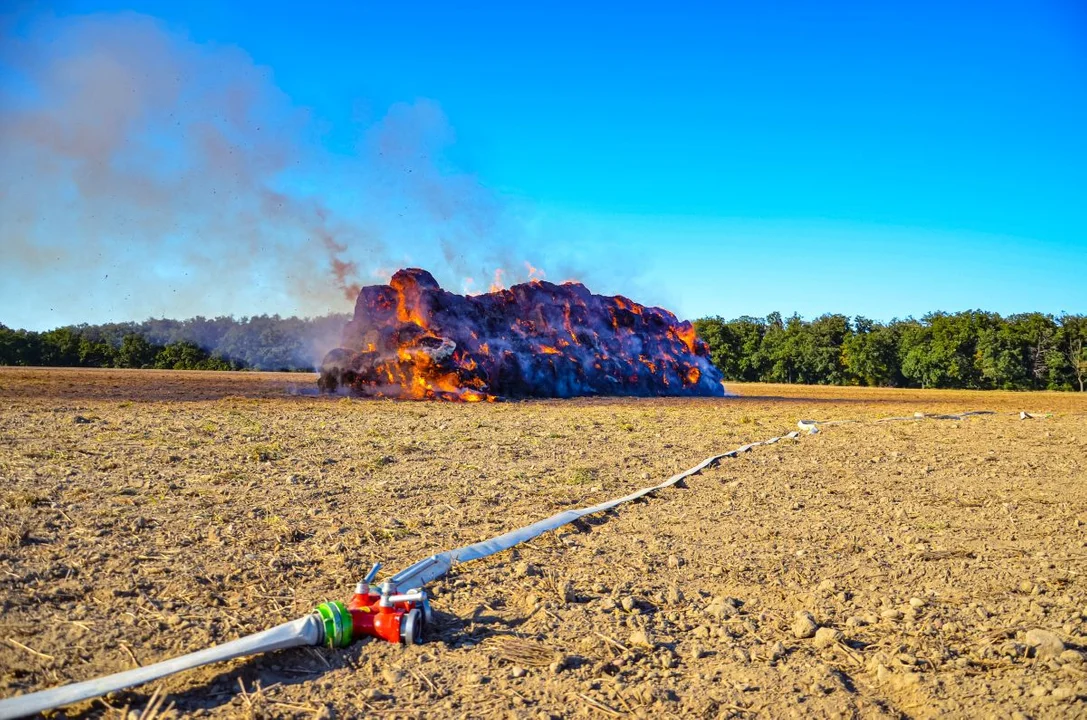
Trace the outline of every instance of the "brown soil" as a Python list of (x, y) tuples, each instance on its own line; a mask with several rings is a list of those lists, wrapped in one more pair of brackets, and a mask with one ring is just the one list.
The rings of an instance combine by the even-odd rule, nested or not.
[[(724, 461), (678, 488), (546, 535), (511, 552), (461, 566), (432, 588), (440, 621), (424, 645), (407, 648), (366, 640), (346, 650), (301, 649), (204, 668), (67, 711), (69, 716), (144, 707), (159, 687), (178, 714), (223, 716), (796, 717), (1083, 717), (1087, 706), (1087, 397), (1073, 394), (947, 392), (729, 385), (741, 398), (685, 400), (577, 400), (465, 405), (400, 403), (292, 395), (291, 386), (310, 388), (315, 377), (302, 375), (4, 369), (0, 381), (0, 697), (115, 672), (223, 642), (303, 615), (323, 600), (347, 598), (356, 579), (377, 559), (392, 572), (437, 551), (480, 540), (568, 508), (593, 503), (658, 481), (712, 454), (790, 431), (799, 419), (858, 420)], [(877, 422), (886, 417), (983, 409), (997, 413), (968, 419)], [(797, 637), (799, 611), (825, 630), (814, 638)], [(1039, 629), (1054, 634), (1065, 648), (1036, 647)], [(1053, 414), (1020, 421), (1019, 410)]]

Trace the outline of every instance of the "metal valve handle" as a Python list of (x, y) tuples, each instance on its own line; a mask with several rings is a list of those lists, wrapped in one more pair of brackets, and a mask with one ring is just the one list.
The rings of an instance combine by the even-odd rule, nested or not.
[(355, 593), (364, 595), (369, 593), (370, 589), (370, 585), (383, 565), (379, 562), (375, 562), (374, 564), (364, 577), (356, 586)]

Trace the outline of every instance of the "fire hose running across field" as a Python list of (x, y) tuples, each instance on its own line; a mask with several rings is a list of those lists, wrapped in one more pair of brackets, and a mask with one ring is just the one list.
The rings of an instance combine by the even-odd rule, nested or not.
[[(431, 614), (425, 585), (444, 576), (453, 565), (483, 558), (508, 549), (586, 516), (603, 512), (677, 484), (726, 458), (734, 458), (755, 448), (799, 437), (799, 430), (785, 435), (747, 444), (733, 450), (707, 458), (697, 465), (672, 476), (660, 484), (645, 488), (625, 496), (584, 508), (569, 510), (490, 539), (428, 557), (392, 576), (375, 588), (371, 585), (382, 565), (376, 563), (355, 589), (354, 595), (347, 604), (337, 601), (323, 603), (307, 616), (252, 635), (172, 659), (108, 676), (6, 699), (0, 701), (0, 720), (22, 717), (108, 694), (203, 665), (266, 652), (301, 646), (347, 647), (355, 640), (368, 636), (406, 644), (420, 643)], [(888, 418), (877, 422), (941, 419), (960, 420), (972, 415), (994, 414), (990, 411), (973, 411), (955, 415), (927, 415), (919, 413), (911, 417)], [(854, 420), (824, 422), (801, 419), (797, 427), (812, 435), (822, 426), (859, 422)]]

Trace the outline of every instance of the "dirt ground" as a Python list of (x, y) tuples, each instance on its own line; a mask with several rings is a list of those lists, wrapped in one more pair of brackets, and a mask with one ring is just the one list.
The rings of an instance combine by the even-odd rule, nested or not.
[[(64, 711), (67, 717), (140, 711), (160, 688), (175, 715), (229, 717), (959, 717), (1087, 717), (1087, 395), (1047, 393), (953, 392), (730, 385), (742, 397), (698, 400), (616, 399), (457, 405), (344, 399), (293, 394), (315, 382), (309, 375), (0, 368), (0, 698), (123, 670), (229, 640), (304, 615), (321, 601), (348, 598), (354, 583), (375, 560), (392, 572), (435, 552), (480, 540), (553, 514), (658, 482), (710, 455), (793, 430), (799, 419), (857, 420), (723, 461), (680, 487), (538, 538), (514, 551), (462, 566), (432, 586), (438, 622), (424, 644), (407, 648), (366, 640), (344, 650), (305, 648), (208, 667)], [(883, 417), (992, 409), (969, 419), (879, 422)], [(1020, 421), (1019, 410), (1049, 415)]]

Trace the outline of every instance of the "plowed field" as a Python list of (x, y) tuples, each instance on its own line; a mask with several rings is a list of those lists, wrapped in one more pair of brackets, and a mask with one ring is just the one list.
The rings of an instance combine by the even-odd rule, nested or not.
[[(315, 384), (311, 375), (0, 368), (0, 698), (123, 670), (242, 636), (303, 615), (321, 601), (348, 598), (356, 580), (376, 560), (392, 572), (424, 557), (657, 482), (714, 454), (794, 430), (799, 419), (853, 420), (724, 461), (677, 488), (548, 534), (510, 552), (460, 566), (432, 587), (438, 620), (424, 644), (408, 648), (366, 640), (345, 650), (299, 649), (200, 669), (65, 711), (69, 717), (140, 711), (158, 688), (172, 707), (164, 716), (321, 717), (1083, 717), (1087, 712), (1087, 397), (1079, 394), (917, 391), (730, 385), (742, 397), (719, 399), (602, 399), (459, 405), (342, 399), (294, 394)], [(959, 420), (885, 418), (967, 410), (995, 411)]]

